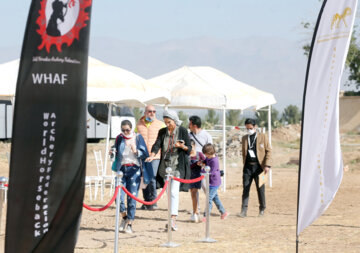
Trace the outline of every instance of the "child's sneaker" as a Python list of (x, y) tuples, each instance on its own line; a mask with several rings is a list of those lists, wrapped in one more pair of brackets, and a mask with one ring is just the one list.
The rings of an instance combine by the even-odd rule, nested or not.
[(202, 223), (203, 221), (205, 224), (206, 220), (206, 216), (205, 215), (202, 219)]
[(220, 218), (224, 220), (225, 219), (231, 214), (226, 211), (225, 213), (221, 214), (221, 217)]
[(126, 226), (125, 233), (132, 234), (133, 232), (132, 228), (132, 224), (129, 224)]
[(121, 223), (119, 227), (119, 231), (121, 232), (124, 231), (125, 227), (127, 223), (127, 218), (125, 217), (123, 217)]

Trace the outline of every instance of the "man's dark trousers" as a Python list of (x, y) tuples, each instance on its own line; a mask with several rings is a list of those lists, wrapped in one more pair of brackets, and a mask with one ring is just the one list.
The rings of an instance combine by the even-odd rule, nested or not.
[(259, 180), (258, 175), (263, 171), (259, 163), (255, 162), (246, 162), (243, 171), (243, 185), (242, 206), (242, 210), (247, 210), (249, 199), (250, 188), (253, 180), (253, 178), (255, 182), (258, 195), (259, 205), (260, 203), (259, 209), (261, 210), (265, 210), (266, 206), (265, 197), (265, 184), (260, 187), (259, 186)]

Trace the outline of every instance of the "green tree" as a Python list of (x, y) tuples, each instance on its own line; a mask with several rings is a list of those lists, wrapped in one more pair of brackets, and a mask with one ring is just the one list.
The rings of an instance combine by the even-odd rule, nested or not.
[(282, 120), (283, 122), (287, 122), (289, 124), (297, 124), (300, 122), (301, 118), (302, 117), (301, 112), (297, 106), (295, 105), (288, 105), (284, 110), (282, 116)]
[[(256, 113), (256, 117), (257, 123), (259, 127), (268, 127), (268, 110), (258, 110)], [(271, 127), (274, 128), (278, 127), (282, 124), (281, 123), (279, 119), (279, 111), (273, 107), (271, 107)]]
[(179, 110), (178, 115), (179, 118), (182, 122), (181, 126), (186, 127), (184, 128), (188, 128), (188, 117), (186, 113), (182, 111), (180, 111)]
[(213, 109), (208, 109), (206, 116), (205, 114), (205, 119), (204, 121), (208, 124), (206, 125), (211, 125), (213, 126), (219, 123), (219, 116), (217, 115), (215, 110)]
[(143, 110), (142, 110), (139, 108), (133, 108), (133, 113), (137, 123), (138, 121), (144, 114)]
[(228, 110), (226, 114), (226, 124), (229, 125), (233, 126), (237, 126), (241, 125), (240, 114), (241, 114), (241, 110)]
[(353, 36), (352, 36), (348, 54), (347, 57), (346, 63), (349, 69), (350, 74), (349, 74), (348, 78), (349, 82), (345, 85), (350, 86), (354, 85), (356, 89), (360, 89), (360, 48), (356, 42), (357, 38), (355, 36), (355, 32), (353, 32)]

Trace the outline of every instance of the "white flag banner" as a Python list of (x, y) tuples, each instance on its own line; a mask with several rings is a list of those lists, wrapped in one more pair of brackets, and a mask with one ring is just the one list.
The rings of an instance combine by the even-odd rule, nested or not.
[(325, 211), (332, 201), (340, 185), (343, 174), (343, 167), (339, 131), (339, 92), (340, 82), (350, 42), (357, 6), (357, 0), (324, 0), (315, 29), (309, 59), (304, 93), (302, 134), (300, 160), (298, 202), (297, 235), (319, 217)]

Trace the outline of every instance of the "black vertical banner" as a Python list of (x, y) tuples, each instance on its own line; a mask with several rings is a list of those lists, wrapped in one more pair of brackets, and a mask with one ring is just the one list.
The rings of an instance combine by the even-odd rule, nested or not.
[(91, 0), (32, 0), (23, 43), (15, 101), (8, 199), (5, 246), (5, 252), (11, 253), (32, 252), (73, 252), (75, 246), (80, 223), (84, 193), (84, 187), (86, 156), (86, 97), (88, 52), (90, 25)]

